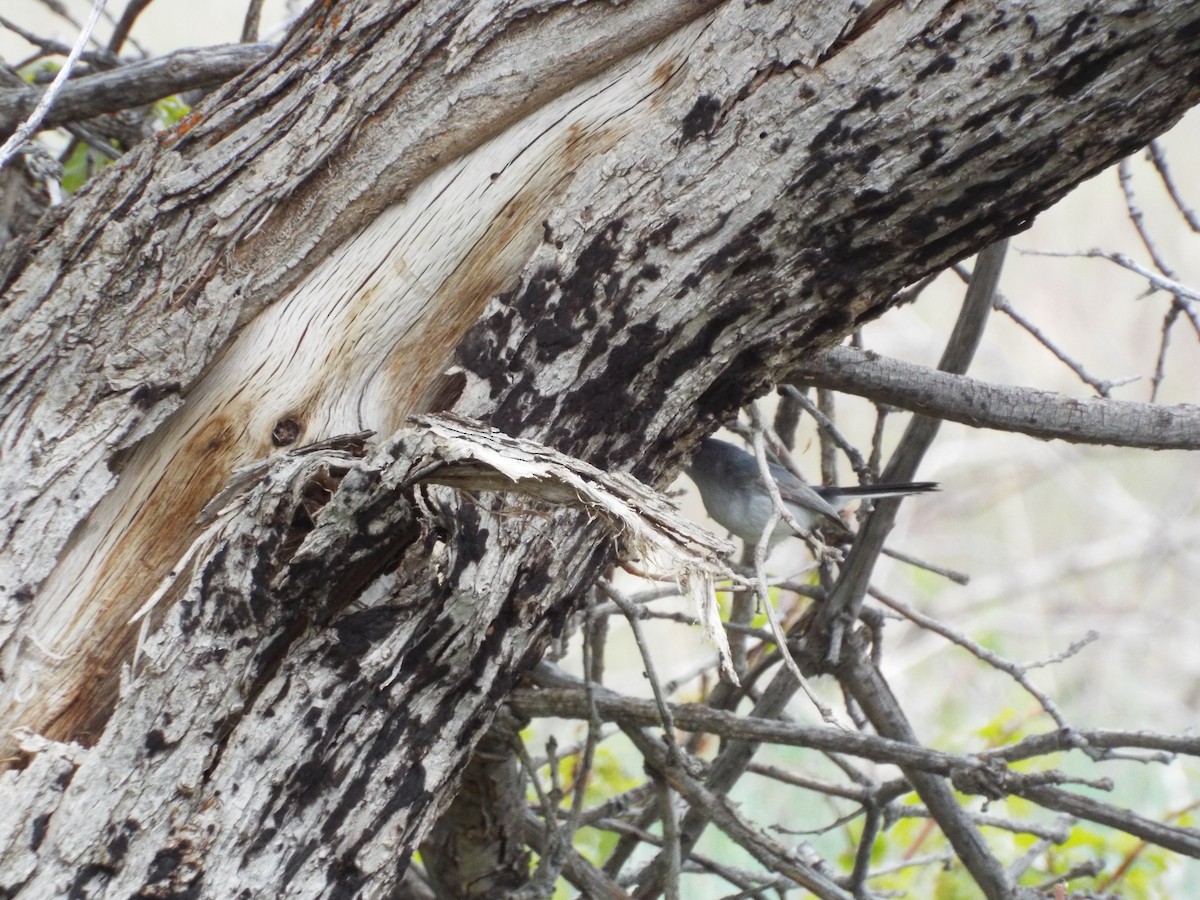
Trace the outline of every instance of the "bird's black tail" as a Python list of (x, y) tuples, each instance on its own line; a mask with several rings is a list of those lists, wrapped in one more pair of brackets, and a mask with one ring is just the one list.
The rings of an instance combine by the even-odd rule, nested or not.
[(874, 484), (870, 485), (827, 487), (818, 490), (823, 493), (827, 492), (845, 498), (853, 497), (866, 498), (878, 498), (936, 491), (941, 490), (938, 482), (908, 482), (902, 483)]

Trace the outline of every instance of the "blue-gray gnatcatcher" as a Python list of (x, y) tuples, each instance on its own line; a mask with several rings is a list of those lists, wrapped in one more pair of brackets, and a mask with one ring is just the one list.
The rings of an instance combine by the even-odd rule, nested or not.
[[(758, 463), (753, 455), (727, 442), (708, 437), (701, 444), (686, 472), (699, 489), (705, 508), (712, 519), (751, 546), (757, 545), (773, 511), (773, 501), (762, 481)], [(939, 490), (938, 483), (920, 482), (843, 487), (809, 486), (778, 464), (769, 462), (769, 468), (785, 504), (798, 523), (807, 531), (819, 526), (832, 526), (845, 535), (849, 530), (839, 515), (839, 510), (852, 500), (897, 496)], [(782, 519), (771, 533), (770, 545), (795, 532)]]

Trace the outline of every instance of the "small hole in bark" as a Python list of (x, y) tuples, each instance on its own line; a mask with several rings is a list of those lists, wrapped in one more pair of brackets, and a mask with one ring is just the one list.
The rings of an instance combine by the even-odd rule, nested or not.
[(277, 422), (272, 431), (272, 443), (277, 447), (287, 446), (295, 443), (299, 436), (301, 429), (301, 424), (292, 418), (283, 418)]

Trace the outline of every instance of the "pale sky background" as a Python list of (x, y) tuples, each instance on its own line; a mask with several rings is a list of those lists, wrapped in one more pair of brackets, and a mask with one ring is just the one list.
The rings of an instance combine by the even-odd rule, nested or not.
[[(942, 493), (909, 501), (891, 540), (894, 547), (972, 576), (966, 588), (885, 560), (876, 582), (902, 600), (939, 617), (1018, 662), (1055, 655), (1093, 629), (1101, 638), (1065, 663), (1037, 671), (1034, 677), (1077, 725), (1182, 731), (1194, 728), (1200, 693), (1200, 483), (1196, 454), (1075, 446), (945, 424), (918, 477), (942, 482)], [(1162, 294), (1144, 297), (1145, 282), (1105, 261), (1024, 256), (1019, 250), (1116, 250), (1149, 264), (1127, 216), (1115, 168), (1088, 181), (1013, 240), (1000, 288), (1012, 304), (1093, 375), (1105, 379), (1141, 378), (1112, 392), (1115, 399), (1147, 400), (1168, 299)], [(922, 738), (963, 742), (1005, 710), (1033, 731), (1049, 727), (1032, 702), (1007, 679), (936, 637), (896, 621), (886, 630), (885, 669)], [(907, 360), (935, 365), (963, 296), (958, 278), (944, 275), (914, 306), (888, 314), (864, 332), (866, 347)], [(970, 374), (981, 379), (1091, 396), (1075, 375), (1000, 313), (995, 313)], [(184, 0), (154, 0), (133, 34), (155, 52), (238, 39), (245, 0), (208, 0), (198, 16), (196, 4)], [(1200, 242), (1169, 204), (1150, 165), (1139, 154), (1134, 164), (1136, 189), (1158, 247), (1185, 282), (1200, 288)], [(1165, 769), (1122, 770), (1129, 803), (1152, 818), (1188, 804), (1200, 794), (1197, 765), (1186, 761)], [(1182, 318), (1173, 333), (1160, 403), (1200, 403), (1200, 341)], [(1200, 114), (1194, 111), (1163, 139), (1175, 178), (1194, 209), (1200, 206)], [(695, 631), (679, 625), (648, 623), (655, 646), (671, 648), (660, 661), (660, 674), (668, 679), (691, 673), (714, 653)], [(41, 34), (72, 43), (76, 32), (35, 0), (7, 0), (2, 14)], [(847, 397), (839, 408), (841, 426), (865, 451), (874, 419), (870, 405)], [(629, 646), (610, 657), (611, 685), (647, 694), (640, 665)], [(803, 565), (803, 545), (789, 541), (774, 556), (773, 568), (781, 573)], [(29, 47), (0, 28), (0, 56), (15, 64)], [(261, 29), (267, 36), (287, 14), (284, 0), (268, 0)], [(816, 478), (817, 461), (811, 426), (799, 448), (800, 464)], [(66, 3), (82, 21), (89, 4), (70, 0)], [(892, 418), (890, 438), (899, 437), (906, 416)], [(814, 722), (815, 714), (798, 701), (793, 713)], [(703, 517), (693, 499), (685, 507)], [(758, 815), (772, 814), (768, 799)]]

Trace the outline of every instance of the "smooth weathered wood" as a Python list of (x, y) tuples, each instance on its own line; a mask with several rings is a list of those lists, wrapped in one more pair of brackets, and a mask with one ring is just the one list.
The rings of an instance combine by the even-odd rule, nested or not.
[[(850, 5), (551, 4), (535, 13), (505, 4), (361, 3), (313, 8), (274, 59), (231, 86), (160, 146), (138, 149), (42, 230), (36, 248), (6, 267), (0, 325), (0, 523), (0, 653), (6, 720), (61, 739), (97, 741), (89, 751), (30, 743), (28, 769), (5, 773), (0, 789), (24, 818), (0, 828), (4, 886), (36, 896), (69, 888), (115, 895), (194, 888), (203, 896), (389, 894), (500, 700), (614, 552), (608, 529), (579, 512), (490, 495), (478, 502), (405, 482), (420, 442), (403, 430), (360, 465), (325, 457), (279, 458), (240, 507), (201, 531), (194, 519), (236, 467), (276, 452), (274, 441), (302, 442), (366, 428), (392, 435), (409, 413), (441, 404), (595, 463), (661, 484), (691, 439), (797, 360), (886, 309), (896, 288), (1019, 227), (1073, 185), (1171, 124), (1200, 95), (1200, 11), (1184, 1), (1139, 9), (1053, 2), (878, 4), (857, 20)], [(134, 629), (125, 624), (192, 547), (196, 549), (154, 613), (159, 623), (110, 718), (117, 673), (130, 662)], [(69, 785), (52, 792), (49, 770), (71, 765)]]

